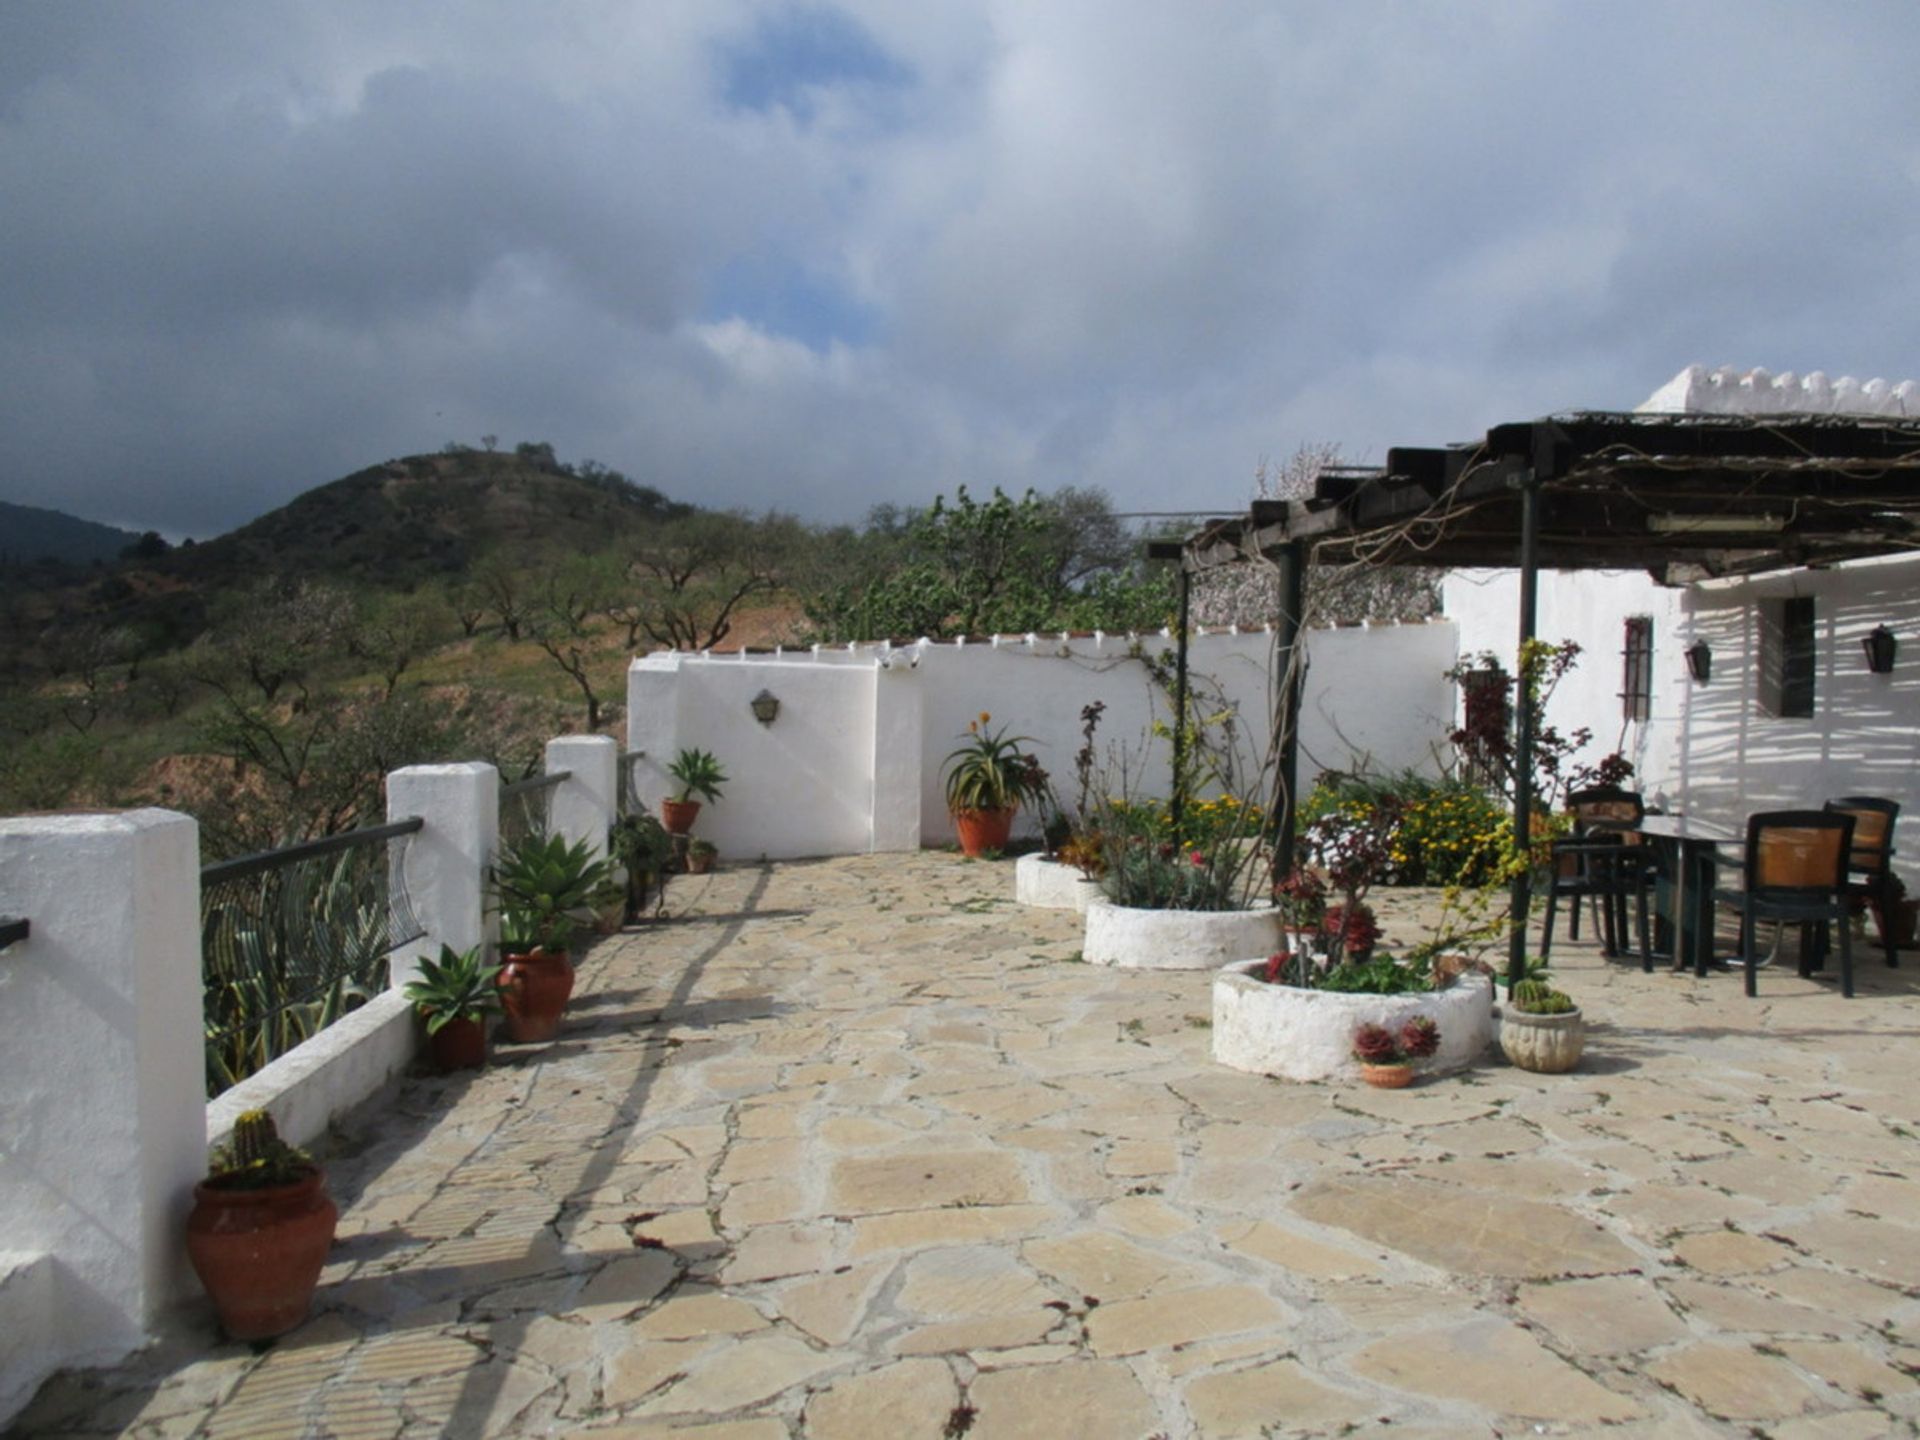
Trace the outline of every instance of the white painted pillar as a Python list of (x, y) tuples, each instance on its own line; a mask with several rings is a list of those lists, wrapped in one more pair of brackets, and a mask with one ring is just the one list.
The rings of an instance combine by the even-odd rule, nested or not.
[(596, 861), (608, 855), (608, 832), (617, 815), (619, 752), (616, 740), (599, 734), (557, 737), (545, 746), (545, 773), (569, 772), (569, 778), (554, 787), (549, 796), (549, 834), (562, 836), (570, 844), (586, 839)]
[(399, 986), (415, 976), (419, 957), (437, 957), (442, 943), (458, 951), (493, 943), (498, 923), (486, 903), (488, 870), (497, 849), (500, 781), (496, 767), (481, 761), (456, 764), (416, 766), (393, 772), (387, 777), (387, 809), (390, 822), (419, 815), (426, 823), (404, 846), (404, 884), (425, 934), (390, 955), (390, 985)]
[(916, 850), (921, 846), (922, 698), (919, 671), (904, 661), (908, 652), (901, 651), (892, 667), (876, 667), (874, 678), (874, 751), (872, 761), (872, 827), (870, 847), (873, 852)]
[(0, 1241), (10, 1253), (0, 1261), (0, 1426), (55, 1367), (111, 1364), (144, 1342), (166, 1307), (194, 1292), (182, 1239), (193, 1184), (204, 1175), (206, 1137), (197, 825), (190, 817), (156, 808), (126, 813), (0, 818), (0, 912), (29, 920), (30, 937), (0, 954), (0, 1048), (7, 1074), (0, 1106)]
[(661, 652), (632, 662), (628, 675), (627, 749), (643, 752), (645, 758), (637, 762), (633, 771), (634, 802), (640, 808), (657, 813), (659, 801), (671, 794), (673, 782), (668, 770), (682, 743), (679, 736), (680, 670), (685, 657), (679, 652)]

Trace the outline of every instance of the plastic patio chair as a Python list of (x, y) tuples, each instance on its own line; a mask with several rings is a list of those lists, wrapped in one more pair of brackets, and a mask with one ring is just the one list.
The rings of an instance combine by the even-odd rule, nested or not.
[(1848, 870), (1855, 823), (1853, 815), (1842, 812), (1801, 810), (1756, 813), (1748, 818), (1742, 889), (1715, 889), (1716, 901), (1741, 909), (1741, 944), (1745, 994), (1756, 996), (1756, 924), (1762, 920), (1802, 926), (1799, 974), (1809, 976), (1820, 947), (1815, 943), (1815, 927), (1838, 927), (1843, 996), (1853, 997)]
[(1553, 842), (1541, 947), (1542, 960), (1549, 957), (1555, 911), (1562, 896), (1570, 901), (1568, 938), (1578, 940), (1581, 901), (1591, 900), (1599, 920), (1604, 953), (1611, 957), (1620, 954), (1629, 896), (1635, 900), (1640, 954), (1644, 970), (1653, 969), (1647, 905), (1655, 858), (1631, 833), (1645, 813), (1639, 793), (1605, 785), (1572, 792), (1566, 803), (1575, 824), (1573, 837)]
[(1848, 888), (1852, 895), (1868, 899), (1874, 910), (1888, 967), (1898, 967), (1894, 930), (1891, 858), (1893, 854), (1893, 830), (1900, 808), (1899, 803), (1879, 797), (1850, 796), (1826, 801), (1826, 812), (1851, 814), (1856, 820), (1848, 866)]

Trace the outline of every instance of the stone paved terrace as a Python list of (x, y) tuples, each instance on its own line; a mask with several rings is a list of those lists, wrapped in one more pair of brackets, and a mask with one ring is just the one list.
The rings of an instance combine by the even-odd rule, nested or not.
[(595, 947), (561, 1041), (508, 1052), (474, 1079), (415, 1078), (350, 1124), (330, 1170), (344, 1221), (312, 1320), (263, 1355), (199, 1331), (109, 1375), (56, 1378), (18, 1421), (22, 1436), (696, 1436), (716, 1440), (1333, 1435), (1907, 1435), (1920, 1411), (1920, 1085), (1915, 1081), (1920, 964), (1890, 973), (1870, 958), (1861, 999), (1772, 970), (1752, 1003), (1733, 977), (1648, 976), (1570, 946), (1560, 972), (1593, 1021), (1587, 1065), (1570, 1077), (1533, 1076), (1500, 1063), (1402, 1092), (1282, 1084), (1211, 1065), (1205, 975), (1119, 973), (1079, 964), (1076, 917), (1011, 904), (1011, 868), (931, 853), (735, 869), (674, 886), (674, 916)]

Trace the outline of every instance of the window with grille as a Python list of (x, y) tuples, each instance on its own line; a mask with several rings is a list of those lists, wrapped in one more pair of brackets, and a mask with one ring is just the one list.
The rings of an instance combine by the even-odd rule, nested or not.
[(1643, 721), (1649, 718), (1653, 665), (1652, 642), (1653, 623), (1651, 617), (1638, 616), (1626, 619), (1624, 628), (1622, 697), (1624, 718), (1631, 721)]
[(1815, 678), (1815, 603), (1813, 597), (1787, 597), (1760, 602), (1759, 703), (1766, 713), (1783, 718), (1812, 717), (1814, 710)]

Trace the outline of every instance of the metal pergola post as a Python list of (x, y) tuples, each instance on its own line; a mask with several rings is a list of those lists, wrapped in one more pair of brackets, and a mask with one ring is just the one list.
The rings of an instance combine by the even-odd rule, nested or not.
[(1512, 882), (1508, 980), (1509, 988), (1525, 977), (1527, 958), (1527, 926), (1531, 897), (1531, 822), (1533, 806), (1533, 754), (1536, 726), (1534, 695), (1529, 654), (1537, 627), (1538, 546), (1540, 483), (1537, 469), (1527, 469), (1516, 478), (1521, 498), (1520, 531), (1520, 580), (1518, 646), (1516, 653), (1516, 717), (1514, 749), (1514, 841), (1520, 862)]
[(1276, 878), (1290, 875), (1296, 863), (1297, 840), (1299, 707), (1303, 664), (1301, 637), (1304, 605), (1306, 558), (1302, 542), (1287, 543), (1274, 557), (1278, 571), (1278, 613), (1276, 619), (1277, 666), (1281, 681), (1275, 716), (1276, 775), (1273, 806)]
[(1191, 575), (1183, 561), (1179, 569), (1176, 662), (1170, 815), (1172, 833), (1176, 841), (1182, 837), (1187, 783), (1187, 749), (1186, 722), (1188, 703), (1189, 627), (1191, 588)]

